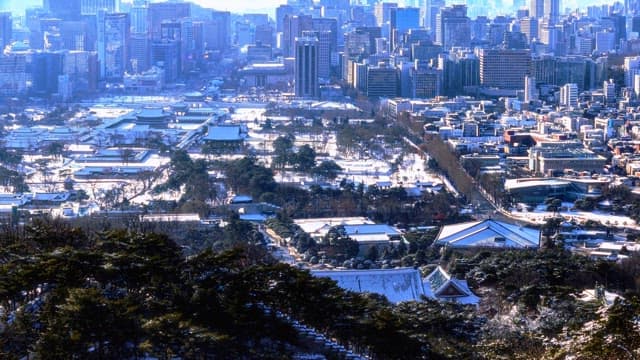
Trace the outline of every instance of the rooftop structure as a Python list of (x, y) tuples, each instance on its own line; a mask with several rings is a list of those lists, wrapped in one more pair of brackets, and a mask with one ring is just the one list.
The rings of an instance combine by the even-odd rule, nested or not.
[(485, 220), (444, 226), (440, 231), (434, 243), (434, 244), (453, 248), (498, 248), (525, 249), (538, 248), (540, 241), (540, 231), (536, 229), (524, 227), (490, 219)]
[(313, 276), (326, 277), (335, 281), (343, 289), (360, 293), (372, 293), (385, 296), (390, 302), (397, 303), (407, 301), (420, 301), (426, 298), (442, 301), (457, 302), (461, 304), (477, 304), (479, 299), (469, 288), (466, 281), (457, 279), (451, 276), (441, 267), (438, 267), (423, 280), (418, 269), (409, 268), (364, 270), (346, 270), (312, 271)]

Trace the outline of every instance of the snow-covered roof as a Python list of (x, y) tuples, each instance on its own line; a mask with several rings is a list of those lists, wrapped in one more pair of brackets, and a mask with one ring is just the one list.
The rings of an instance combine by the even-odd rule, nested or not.
[(439, 300), (454, 301), (463, 304), (478, 304), (479, 299), (469, 288), (466, 280), (462, 280), (452, 277), (442, 268), (439, 266), (424, 279), (424, 288), (426, 297)]
[(357, 242), (362, 244), (367, 243), (371, 244), (372, 243), (382, 243), (387, 244), (391, 240), (387, 234), (379, 233), (373, 234), (352, 234), (348, 237)]
[(360, 293), (373, 293), (385, 296), (389, 301), (396, 303), (407, 301), (421, 301), (423, 296), (440, 301), (452, 301), (464, 304), (477, 304), (480, 300), (468, 287), (467, 282), (450, 276), (444, 269), (438, 267), (423, 280), (418, 269), (409, 268), (381, 269), (367, 270), (311, 270), (313, 275), (319, 277), (327, 277), (337, 282), (338, 286), (344, 289)]
[(243, 140), (243, 136), (241, 134), (241, 130), (240, 126), (213, 126), (209, 128), (207, 135), (202, 139), (208, 141), (239, 141)]
[(440, 231), (436, 240), (437, 244), (453, 247), (481, 247), (504, 248), (537, 248), (539, 245), (540, 231), (536, 229), (524, 227), (503, 222), (487, 219), (487, 220), (450, 225), (444, 226)]
[(41, 201), (58, 202), (62, 202), (67, 201), (70, 195), (70, 193), (66, 192), (59, 192), (57, 193), (34, 193), (32, 199), (34, 201)]
[(336, 281), (341, 288), (352, 291), (362, 293), (373, 293), (386, 296), (389, 301), (396, 303), (407, 301), (418, 301), (425, 294), (420, 274), (418, 270), (411, 268), (401, 268), (399, 269), (354, 270), (348, 270), (312, 271), (313, 275), (319, 277), (326, 277)]
[(321, 218), (301, 219), (297, 219), (293, 222), (300, 227), (303, 231), (310, 234), (322, 232), (322, 233), (326, 233), (331, 227), (339, 225), (350, 225), (373, 224), (373, 222), (365, 217), (337, 217), (333, 218)]
[(385, 234), (388, 236), (397, 236), (402, 235), (400, 231), (394, 227), (384, 224), (358, 224), (356, 225), (344, 225), (344, 228), (347, 235), (364, 235), (381, 234)]

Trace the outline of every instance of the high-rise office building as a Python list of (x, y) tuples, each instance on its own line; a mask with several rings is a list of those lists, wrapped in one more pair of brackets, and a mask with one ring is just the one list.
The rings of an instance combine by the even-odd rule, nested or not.
[(420, 27), (420, 12), (419, 8), (408, 7), (406, 8), (392, 8), (390, 14), (390, 36), (391, 34), (390, 42), (392, 52), (400, 44), (404, 34), (411, 29), (416, 29)]
[(0, 54), (8, 44), (10, 45), (12, 38), (12, 20), (10, 12), (0, 12)]
[(185, 2), (162, 2), (160, 3), (150, 3), (148, 6), (148, 26), (152, 41), (161, 39), (161, 25), (163, 21), (175, 21), (182, 18), (190, 17), (190, 4)]
[(633, 57), (625, 57), (623, 67), (624, 65), (624, 73), (625, 87), (630, 88), (634, 87), (634, 83), (633, 83), (635, 75), (640, 74), (640, 56), (635, 56)]
[(180, 72), (180, 41), (166, 39), (154, 41), (151, 45), (151, 62), (152, 66), (156, 66), (164, 70), (165, 79), (165, 83), (170, 83), (174, 82), (178, 79)]
[(535, 77), (527, 76), (525, 77), (524, 92), (524, 102), (527, 103), (534, 101), (538, 99), (538, 93), (536, 85), (536, 81)]
[[(355, 36), (358, 38), (362, 36), (368, 37), (368, 47), (365, 46), (364, 49), (366, 54), (373, 54), (377, 53), (376, 43), (376, 39), (381, 37), (381, 27), (357, 27), (355, 30)], [(347, 50), (352, 48), (350, 44), (347, 44), (347, 39), (345, 39), (345, 50), (351, 51), (352, 50)], [(351, 52), (354, 53), (359, 53), (357, 52)], [(361, 45), (363, 43), (358, 43)]]
[(595, 51), (599, 53), (609, 52), (615, 50), (616, 46), (615, 33), (608, 31), (600, 31), (595, 34)]
[(302, 36), (302, 32), (305, 31), (313, 30), (313, 24), (312, 17), (307, 15), (295, 15), (291, 16), (287, 15), (284, 19), (284, 24), (282, 48), (284, 57), (295, 57), (294, 51), (295, 49), (296, 38)]
[(58, 77), (63, 74), (63, 52), (40, 52), (33, 54), (32, 59), (31, 66), (32, 86), (31, 90), (34, 94), (44, 96), (52, 95), (58, 91)]
[(423, 22), (423, 26), (429, 30), (433, 33), (435, 33), (436, 25), (436, 20), (437, 16), (440, 12), (441, 9), (445, 7), (445, 0), (425, 0), (423, 6), (425, 10), (422, 11), (424, 15)]
[(601, 23), (606, 27), (610, 28), (615, 34), (615, 40), (616, 44), (619, 44), (621, 40), (627, 39), (627, 17), (617, 13), (615, 13), (601, 19)]
[(411, 93), (411, 98), (432, 98), (441, 95), (442, 70), (430, 67), (425, 61), (414, 61), (414, 66), (410, 69)]
[(438, 57), (438, 68), (442, 70), (443, 74), (442, 85), (442, 91), (445, 95), (454, 96), (459, 94), (464, 91), (465, 87), (470, 86), (477, 86), (480, 84), (479, 65), (479, 59), (474, 53), (468, 50), (460, 50), (442, 54)]
[(478, 54), (480, 65), (480, 84), (487, 87), (493, 87), (505, 89), (523, 89), (526, 76), (530, 75), (531, 67), (531, 56), (529, 50), (499, 49), (479, 49)]
[(609, 79), (609, 80), (604, 82), (603, 85), (603, 93), (605, 97), (605, 100), (607, 104), (614, 104), (616, 101), (616, 88), (615, 83), (613, 79)]
[(536, 56), (532, 58), (532, 71), (531, 76), (536, 79), (536, 84), (549, 84), (551, 85), (556, 84), (556, 58), (548, 54), (540, 56)]
[(318, 68), (318, 74), (319, 78), (326, 80), (330, 79), (331, 73), (331, 37), (332, 35), (330, 31), (303, 31), (302, 36), (304, 38), (316, 38), (318, 41), (317, 46)]
[(531, 43), (532, 40), (539, 38), (538, 31), (538, 19), (531, 17), (525, 17), (520, 20), (520, 26), (521, 32), (525, 34), (528, 43)]
[(86, 22), (82, 21), (65, 21), (61, 23), (60, 33), (62, 40), (62, 48), (68, 50), (85, 51), (89, 49), (88, 26)]
[(275, 17), (276, 25), (276, 32), (284, 32), (284, 20), (286, 16), (292, 16), (296, 14), (298, 12), (292, 6), (288, 5), (280, 5), (280, 6), (276, 8), (276, 19)]
[(137, 34), (145, 33), (145, 34), (149, 31), (148, 13), (149, 9), (145, 3), (140, 5), (134, 5), (130, 10), (131, 29), (132, 33), (139, 33)]
[(318, 66), (319, 64), (318, 49), (318, 41), (316, 38), (304, 37), (298, 37), (295, 42), (295, 96), (303, 98), (319, 98)]
[(581, 56), (568, 56), (566, 57), (555, 57), (555, 69), (554, 84), (560, 86), (567, 83), (576, 83), (580, 91), (592, 89), (596, 85), (595, 78), (595, 65), (594, 61), (587, 57)]
[(529, 7), (529, 16), (538, 19), (542, 19), (544, 16), (544, 9), (545, 11), (544, 3), (545, 5), (544, 0), (530, 0)]
[(578, 88), (577, 84), (573, 83), (568, 83), (560, 88), (560, 102), (559, 100), (560, 105), (570, 107), (576, 107), (578, 100)]
[(255, 26), (255, 32), (254, 36), (256, 45), (259, 41), (262, 45), (266, 45), (273, 48), (274, 42), (274, 38), (273, 27), (269, 24), (263, 24)]
[(101, 78), (112, 79), (121, 79), (129, 68), (129, 56), (128, 56), (130, 36), (130, 23), (129, 14), (125, 13), (119, 13), (107, 14), (100, 10), (97, 15), (98, 19), (98, 58), (100, 62), (101, 72), (100, 70)]
[[(548, 19), (549, 23), (553, 25), (557, 24), (559, 20), (560, 14), (560, 0), (544, 0), (544, 18)], [(541, 1), (537, 0), (535, 1)]]
[(64, 53), (63, 68), (63, 74), (68, 76), (69, 80), (71, 83), (74, 93), (90, 93), (96, 91), (99, 74), (97, 54), (95, 52), (81, 51), (69, 51)]
[(102, 10), (108, 13), (116, 13), (120, 11), (120, 0), (81, 0), (80, 5), (81, 13), (84, 17), (84, 15), (97, 15), (98, 11)]
[(150, 65), (150, 41), (148, 37), (145, 33), (132, 33), (130, 37), (129, 65), (133, 73), (135, 74), (143, 72), (149, 69)]
[(12, 53), (8, 54), (0, 54), (0, 95), (11, 96), (23, 95), (27, 89), (27, 79), (28, 75), (27, 71), (26, 58), (26, 54), (19, 54)]
[(470, 20), (467, 16), (467, 7), (464, 5), (454, 5), (442, 9), (436, 18), (436, 42), (442, 45), (445, 50), (449, 50), (453, 47), (468, 47), (470, 42)]
[(231, 45), (231, 16), (230, 12), (224, 11), (217, 11), (213, 10), (211, 14), (211, 23), (205, 23), (205, 30), (207, 46), (208, 49), (225, 51)]
[(196, 69), (199, 58), (202, 56), (202, 44), (196, 43), (203, 38), (197, 34), (200, 32), (197, 28), (202, 26), (202, 22), (194, 22), (191, 18), (186, 18), (179, 21), (180, 26), (181, 56), (181, 70), (183, 73), (187, 73)]
[[(330, 51), (333, 53), (337, 52), (339, 43), (338, 31), (338, 21), (334, 18), (312, 18), (312, 30), (317, 31), (325, 31), (330, 32)], [(343, 39), (339, 42), (343, 45)]]
[(255, 42), (255, 28), (247, 19), (242, 21), (238, 21), (234, 23), (235, 27), (233, 43), (238, 46), (242, 47)]
[(389, 98), (398, 96), (398, 75), (396, 69), (385, 62), (381, 62), (376, 66), (369, 66), (367, 69), (367, 78), (366, 85), (367, 89), (366, 93), (369, 98), (385, 97)]
[(43, 5), (44, 9), (49, 12), (53, 16), (62, 20), (79, 20), (81, 16), (81, 0), (44, 0)]
[(389, 2), (379, 2), (375, 4), (375, 9), (374, 9), (376, 20), (377, 26), (382, 26), (390, 21), (391, 13), (391, 9), (399, 7), (397, 3)]

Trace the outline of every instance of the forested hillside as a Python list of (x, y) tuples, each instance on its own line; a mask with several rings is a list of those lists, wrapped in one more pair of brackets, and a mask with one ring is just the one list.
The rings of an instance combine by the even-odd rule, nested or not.
[[(297, 320), (354, 351), (376, 359), (557, 358), (574, 355), (582, 359), (620, 359), (637, 357), (640, 341), (637, 322), (640, 311), (637, 295), (637, 262), (623, 266), (607, 265), (553, 251), (479, 255), (466, 259), (449, 254), (450, 269), (459, 274), (466, 274), (483, 299), (480, 309), (426, 301), (394, 305), (377, 296), (347, 293), (327, 279), (313, 278), (309, 273), (275, 261), (263, 246), (251, 239), (252, 225), (235, 219), (235, 223), (211, 233), (218, 237), (210, 240), (217, 250), (205, 249), (190, 257), (167, 235), (112, 226), (91, 230), (60, 221), (38, 221), (29, 226), (4, 228), (0, 236), (0, 358), (73, 359), (133, 359), (137, 358), (232, 359), (292, 358), (295, 354), (323, 352), (299, 334), (293, 325)], [(627, 286), (626, 300), (618, 300), (607, 312), (597, 301), (582, 302), (575, 295), (595, 281), (617, 281), (620, 288)]]

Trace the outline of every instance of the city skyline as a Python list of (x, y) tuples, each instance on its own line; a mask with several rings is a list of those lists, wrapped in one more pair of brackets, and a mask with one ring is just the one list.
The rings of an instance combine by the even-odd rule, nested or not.
[[(240, 14), (251, 13), (268, 13), (272, 18), (275, 14), (276, 8), (281, 5), (287, 4), (287, 0), (256, 0), (254, 1), (244, 0), (229, 2), (225, 2), (218, 0), (194, 0), (185, 2), (191, 2), (205, 8), (227, 11)], [(37, 7), (42, 6), (43, 1), (33, 0), (22, 1), (14, 0), (0, 0), (0, 11), (9, 11), (16, 15), (22, 15), (27, 8)], [(589, 6), (610, 4), (603, 0), (589, 0), (585, 1), (571, 0), (564, 0), (560, 2), (560, 13), (564, 13), (566, 9), (577, 9), (584, 10)], [(447, 7), (456, 4), (461, 4), (472, 5), (467, 1), (462, 1), (450, 0), (445, 2)], [(399, 5), (408, 7), (413, 5), (412, 1), (388, 1)], [(485, 12), (480, 11), (477, 15), (482, 15), (488, 13), (492, 7), (490, 3), (485, 8)], [(507, 6), (503, 8), (504, 2), (500, 6), (492, 8), (499, 8), (508, 9), (512, 7)], [(134, 1), (121, 1), (124, 3), (131, 3)], [(508, 14), (510, 11), (506, 11), (502, 14)], [(510, 1), (513, 5), (517, 1)], [(153, 2), (164, 2), (162, 1), (150, 1)], [(528, 7), (528, 1), (525, 6)], [(370, 2), (375, 4), (375, 1)]]

